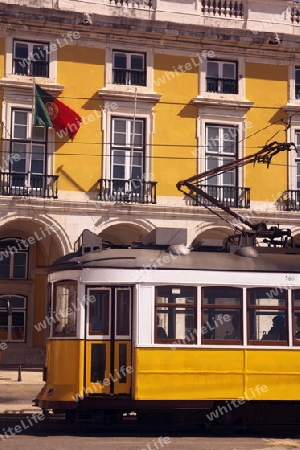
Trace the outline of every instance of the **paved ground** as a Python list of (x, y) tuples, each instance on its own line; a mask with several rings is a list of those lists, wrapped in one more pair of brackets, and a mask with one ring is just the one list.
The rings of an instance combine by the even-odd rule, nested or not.
[(40, 408), (32, 407), (32, 401), (39, 392), (43, 385), (42, 374), (42, 370), (22, 370), (20, 375), (17, 369), (13, 370), (12, 369), (6, 370), (0, 368), (0, 414), (24, 414), (36, 412), (41, 412)]

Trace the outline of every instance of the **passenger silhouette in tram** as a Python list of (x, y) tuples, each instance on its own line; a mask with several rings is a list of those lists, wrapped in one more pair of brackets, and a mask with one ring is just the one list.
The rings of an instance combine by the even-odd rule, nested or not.
[(295, 317), (295, 326), (298, 328), (296, 332), (295, 330), (295, 338), (300, 340), (300, 314), (296, 314)]
[(272, 319), (273, 323), (273, 325), (269, 331), (265, 334), (263, 335), (262, 340), (286, 340), (287, 338), (287, 330), (285, 326), (285, 318), (281, 315), (277, 315)]
[(156, 324), (157, 326), (156, 331), (156, 335), (158, 339), (168, 339), (168, 336), (164, 328), (160, 326), (159, 325), (159, 318), (157, 315), (156, 320)]
[(233, 313), (231, 319), (231, 324), (233, 329), (231, 333), (227, 332), (226, 333), (225, 339), (240, 340), (241, 338), (240, 316), (238, 313)]

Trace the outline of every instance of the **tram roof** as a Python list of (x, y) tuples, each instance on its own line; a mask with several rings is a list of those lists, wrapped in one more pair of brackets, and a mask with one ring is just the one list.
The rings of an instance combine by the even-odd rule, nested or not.
[(50, 268), (50, 272), (66, 270), (81, 270), (87, 268), (107, 268), (130, 269), (183, 270), (228, 271), (295, 272), (300, 272), (300, 253), (298, 248), (262, 248), (254, 251), (244, 252), (207, 251), (203, 250), (199, 251), (191, 251), (186, 254), (169, 253), (168, 249), (160, 248), (132, 248), (108, 248), (83, 254), (79, 251), (67, 255), (54, 262)]

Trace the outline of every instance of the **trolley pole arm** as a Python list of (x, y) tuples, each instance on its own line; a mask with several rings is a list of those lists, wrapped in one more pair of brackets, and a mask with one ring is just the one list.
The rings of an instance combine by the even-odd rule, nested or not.
[(256, 162), (266, 164), (268, 168), (272, 159), (275, 155), (283, 151), (289, 151), (296, 148), (294, 143), (280, 143), (275, 141), (263, 147), (263, 148), (256, 153), (212, 169), (184, 180), (179, 181), (176, 185), (177, 189), (185, 195), (193, 199), (196, 203), (201, 204), (200, 200), (197, 197), (197, 195), (204, 198), (227, 213), (236, 218), (241, 222), (253, 229), (257, 229), (257, 224), (253, 224), (242, 216), (231, 210), (231, 208), (210, 195), (201, 188), (201, 181), (209, 178), (217, 174), (226, 172), (251, 163), (255, 164)]

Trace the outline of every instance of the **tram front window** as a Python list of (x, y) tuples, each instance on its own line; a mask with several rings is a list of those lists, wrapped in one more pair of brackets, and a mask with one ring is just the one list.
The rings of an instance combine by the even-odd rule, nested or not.
[(77, 312), (77, 283), (72, 281), (68, 281), (64, 282), (59, 282), (55, 284), (54, 293), (53, 309), (52, 326), (53, 331), (52, 333), (53, 337), (65, 337), (76, 336)]

